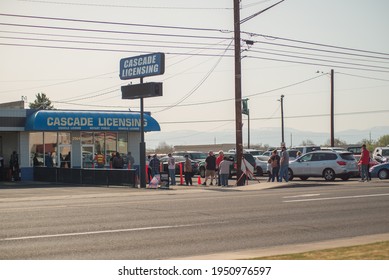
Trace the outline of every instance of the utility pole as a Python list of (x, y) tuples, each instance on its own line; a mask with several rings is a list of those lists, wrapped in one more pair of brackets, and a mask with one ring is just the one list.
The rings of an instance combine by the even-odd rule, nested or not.
[(240, 9), (239, 4), (240, 0), (233, 0), (234, 4), (234, 39), (235, 73), (235, 112), (236, 146), (237, 172), (237, 185), (240, 186), (244, 185), (244, 181), (242, 179), (242, 174), (241, 165), (243, 156), (242, 133), (242, 107), (241, 102), (242, 102), (241, 79), (241, 50), (240, 27)]
[(284, 95), (281, 95), (281, 100), (280, 98), (281, 106), (281, 127), (282, 135), (282, 139), (281, 143), (285, 144), (283, 143), (285, 143), (284, 138), (284, 118), (283, 105), (283, 101)]
[(331, 147), (334, 147), (335, 143), (334, 145), (334, 71), (335, 70), (331, 69), (331, 129), (331, 138), (330, 136)]
[(253, 18), (277, 5), (281, 3), (286, 0), (280, 1), (263, 10), (256, 13), (240, 21), (240, 0), (233, 0), (234, 14), (234, 47), (235, 69), (235, 115), (236, 137), (236, 148), (237, 170), (237, 185), (241, 187), (244, 183), (242, 174), (241, 165), (243, 157), (243, 148), (242, 125), (243, 127), (242, 118), (242, 108), (241, 104), (242, 100), (241, 79), (241, 45), (240, 28), (240, 24), (245, 22)]

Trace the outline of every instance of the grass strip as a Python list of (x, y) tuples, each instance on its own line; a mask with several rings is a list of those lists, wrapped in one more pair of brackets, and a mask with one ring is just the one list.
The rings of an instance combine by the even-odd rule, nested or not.
[(380, 242), (363, 245), (359, 245), (347, 247), (342, 247), (330, 249), (311, 251), (300, 253), (280, 255), (271, 256), (265, 257), (255, 258), (255, 260), (389, 260), (389, 241), (383, 241), (385, 242)]

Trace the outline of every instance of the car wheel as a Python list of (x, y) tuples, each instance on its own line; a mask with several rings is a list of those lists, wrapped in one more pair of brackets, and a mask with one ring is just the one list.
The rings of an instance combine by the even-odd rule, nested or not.
[(323, 176), (326, 181), (334, 181), (335, 179), (335, 172), (331, 169), (327, 168), (329, 169), (325, 169), (323, 173)]
[(288, 177), (289, 179), (287, 180), (292, 181), (294, 177), (293, 172), (291, 169), (288, 169)]
[(200, 176), (200, 177), (205, 178), (205, 169), (204, 168), (200, 168), (199, 172)]
[(384, 169), (380, 170), (378, 174), (378, 178), (382, 180), (383, 179), (388, 179), (389, 177), (389, 171), (387, 169)]
[(306, 176), (302, 176), (299, 178), (303, 181), (305, 181), (310, 177)]
[(256, 175), (259, 176), (263, 176), (263, 171), (261, 167), (257, 167), (256, 171)]

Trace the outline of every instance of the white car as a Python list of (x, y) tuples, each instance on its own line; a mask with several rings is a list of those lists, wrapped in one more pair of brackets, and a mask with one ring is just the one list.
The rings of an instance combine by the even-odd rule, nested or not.
[(374, 150), (373, 155), (373, 159), (377, 160), (378, 162), (383, 163), (387, 162), (389, 159), (389, 147), (376, 147)]
[(298, 177), (302, 180), (306, 180), (310, 177), (323, 177), (327, 181), (332, 181), (336, 178), (340, 178), (343, 180), (347, 180), (351, 177), (357, 176), (359, 173), (357, 163), (352, 153), (348, 152), (324, 151), (316, 151), (308, 153), (289, 163), (289, 180), (293, 180), (294, 177)]
[(256, 175), (259, 176), (263, 176), (265, 172), (266, 174), (267, 172), (267, 165), (269, 157), (268, 156), (264, 156), (260, 155), (258, 156), (254, 156), (256, 164)]

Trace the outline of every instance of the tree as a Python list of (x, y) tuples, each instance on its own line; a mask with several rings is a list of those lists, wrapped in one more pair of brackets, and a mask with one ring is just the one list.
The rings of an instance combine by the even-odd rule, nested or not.
[(167, 144), (165, 143), (167, 142), (162, 142), (156, 147), (155, 152), (155, 153), (160, 154), (166, 154), (172, 152), (173, 148), (174, 147)]
[[(347, 142), (342, 140), (338, 138), (335, 138), (334, 141), (334, 146), (337, 147), (343, 147), (347, 146)], [(330, 139), (325, 142), (325, 146), (331, 146), (331, 142)]]
[(52, 110), (55, 109), (48, 97), (43, 93), (39, 93), (37, 94), (36, 95), (36, 100), (32, 103), (29, 104), (30, 109), (48, 110)]
[(389, 135), (385, 135), (381, 136), (378, 140), (377, 139), (376, 146), (382, 147), (383, 146), (388, 146), (389, 144)]
[(315, 145), (313, 141), (308, 139), (303, 141), (302, 141), (300, 145), (303, 146), (310, 146)]

